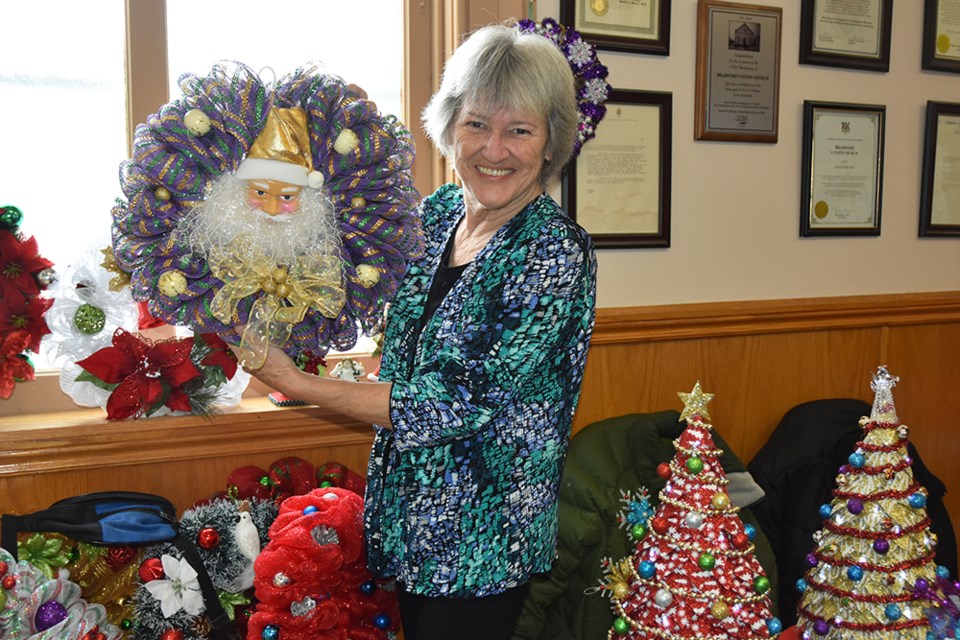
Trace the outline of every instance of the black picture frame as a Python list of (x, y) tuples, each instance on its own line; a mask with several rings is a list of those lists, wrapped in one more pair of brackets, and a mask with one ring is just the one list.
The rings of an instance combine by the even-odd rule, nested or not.
[[(583, 146), (580, 156), (569, 164), (562, 178), (562, 206), (567, 213), (590, 233), (595, 246), (600, 249), (645, 248), (669, 248), (671, 240), (670, 235), (672, 169), (672, 93), (613, 89), (606, 102), (607, 115), (597, 128), (596, 137)], [(609, 206), (656, 200), (655, 221), (649, 228), (627, 227), (611, 230), (609, 220), (605, 215), (598, 225), (599, 217), (589, 211), (607, 211)], [(603, 182), (620, 183), (623, 179), (636, 181), (629, 186), (638, 188), (644, 196), (617, 200), (615, 187), (605, 188)], [(644, 118), (655, 118), (653, 125), (645, 128), (642, 124), (633, 128), (632, 122), (642, 122)], [(597, 167), (614, 166), (618, 171), (605, 177)], [(654, 135), (657, 140), (657, 149), (647, 154), (646, 146)], [(655, 185), (649, 185), (645, 179), (655, 172)], [(616, 147), (615, 156), (608, 155), (607, 147)], [(603, 201), (606, 197), (613, 199), (612, 205)], [(585, 167), (577, 167), (584, 164), (592, 168), (588, 174)], [(657, 167), (646, 167), (647, 163), (655, 163)], [(631, 214), (649, 217), (642, 212)]]
[(560, 23), (579, 32), (584, 39), (598, 49), (644, 54), (669, 56), (670, 45), (671, 0), (647, 0), (650, 5), (650, 27), (633, 27), (624, 24), (619, 28), (601, 24), (599, 20), (590, 21), (589, 16), (601, 17), (606, 14), (611, 0), (560, 0)]
[[(940, 136), (950, 136), (951, 149), (955, 150), (960, 147), (960, 103), (928, 101), (926, 111), (919, 226), (918, 236), (923, 237), (960, 237), (960, 214), (954, 213), (956, 219), (943, 220), (944, 213), (960, 212), (960, 189), (954, 188), (947, 190), (940, 182), (940, 170), (944, 168), (937, 165), (945, 145)], [(951, 152), (943, 152), (947, 157), (956, 158)], [(950, 202), (941, 202), (941, 198), (948, 198)]]
[[(877, 16), (876, 33), (856, 34), (847, 33), (837, 34), (853, 39), (864, 36), (867, 45), (874, 44), (873, 50), (865, 52), (846, 47), (850, 43), (836, 42), (830, 47), (816, 45), (819, 19), (817, 13), (821, 7), (820, 0), (802, 0), (801, 9), (800, 41), (799, 62), (803, 64), (881, 72), (889, 71), (893, 8), (893, 0), (871, 0), (876, 3)], [(854, 28), (850, 24), (837, 26), (839, 30)]]
[[(921, 65), (923, 69), (956, 73), (960, 73), (960, 20), (955, 24), (946, 24), (946, 17), (941, 23), (941, 9), (948, 0), (925, 0), (924, 5), (924, 14)], [(959, 3), (955, 0), (949, 0), (952, 3), (950, 9), (956, 10)], [(945, 12), (950, 16), (954, 16), (954, 12)]]
[(885, 105), (808, 101), (803, 104), (803, 133), (800, 214), (800, 236), (805, 237), (828, 236), (879, 236), (881, 231), (882, 197), (886, 112)]
[(778, 142), (779, 122), (780, 67), (782, 44), (782, 8), (717, 0), (698, 0), (694, 133), (695, 140), (768, 143)]

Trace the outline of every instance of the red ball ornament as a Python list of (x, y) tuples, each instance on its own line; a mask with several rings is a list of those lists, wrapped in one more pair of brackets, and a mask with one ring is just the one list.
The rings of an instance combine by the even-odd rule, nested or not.
[(658, 516), (651, 520), (651, 525), (653, 529), (657, 534), (662, 535), (666, 533), (669, 527), (669, 524), (666, 518)]
[(160, 639), (163, 640), (184, 640), (184, 634), (182, 630), (176, 629), (167, 629), (161, 634)]
[(656, 472), (658, 476), (665, 480), (671, 476), (671, 471), (669, 463), (663, 462), (657, 465)]
[(113, 571), (118, 572), (135, 558), (136, 552), (132, 547), (126, 546), (110, 547), (105, 558), (105, 562)]
[(9, 568), (7, 563), (3, 561), (0, 561), (0, 574), (6, 574), (6, 573), (8, 569)]
[(162, 562), (160, 558), (148, 558), (141, 563), (138, 573), (141, 581), (145, 583), (163, 578), (165, 574), (162, 566)]
[(735, 549), (740, 550), (744, 550), (748, 547), (750, 543), (749, 538), (744, 532), (740, 532), (733, 535), (732, 539), (732, 543)]
[(206, 550), (210, 550), (216, 548), (220, 542), (220, 535), (218, 531), (211, 527), (205, 527), (198, 532), (197, 539), (197, 543), (199, 547)]
[(5, 589), (10, 590), (14, 588), (16, 584), (16, 577), (12, 575), (3, 578), (2, 582), (0, 582), (0, 586), (1, 586)]

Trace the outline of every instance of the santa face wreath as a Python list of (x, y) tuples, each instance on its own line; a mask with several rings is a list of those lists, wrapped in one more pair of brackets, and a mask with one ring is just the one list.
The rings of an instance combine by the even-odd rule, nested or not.
[(198, 333), (217, 333), (241, 345), (246, 366), (258, 367), (272, 343), (296, 358), (352, 348), (361, 330), (370, 336), (378, 330), (384, 304), (392, 296), (408, 262), (422, 254), (423, 240), (416, 209), (419, 199), (410, 174), (414, 148), (411, 134), (393, 117), (380, 114), (373, 103), (355, 96), (340, 78), (302, 67), (268, 87), (246, 65), (222, 62), (205, 77), (183, 74), (179, 82), (183, 97), (164, 106), (136, 129), (133, 158), (121, 164), (121, 183), (126, 200), (113, 208), (113, 244), (118, 264), (130, 273), (133, 298), (148, 301), (151, 314), (171, 324), (188, 326)]

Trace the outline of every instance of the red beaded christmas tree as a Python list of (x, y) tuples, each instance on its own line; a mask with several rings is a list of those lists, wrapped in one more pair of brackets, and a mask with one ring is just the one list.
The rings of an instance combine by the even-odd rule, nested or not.
[(907, 446), (908, 427), (899, 422), (891, 391), (899, 379), (890, 375), (884, 367), (880, 367), (870, 383), (875, 396), (870, 416), (859, 420), (865, 435), (839, 472), (831, 503), (820, 506), (824, 526), (813, 535), (817, 546), (807, 557), (808, 570), (797, 586), (802, 591), (798, 606), (798, 629), (807, 640), (854, 640), (861, 637), (876, 640), (923, 640), (927, 635), (930, 625), (923, 610), (934, 604), (918, 595), (924, 586), (934, 583), (940, 573), (934, 563), (936, 536), (930, 530), (931, 523), (926, 510), (927, 491), (913, 477)]
[(780, 621), (772, 615), (768, 593), (771, 584), (754, 553), (750, 528), (746, 528), (729, 500), (726, 475), (718, 461), (722, 451), (714, 447), (706, 405), (714, 395), (703, 392), (698, 380), (691, 393), (678, 393), (686, 405), (680, 417), (688, 426), (674, 443), (676, 454), (670, 463), (663, 463), (657, 471), (668, 480), (659, 497), (660, 503), (646, 526), (634, 525), (629, 532), (637, 541), (632, 557), (608, 563), (605, 590), (609, 591), (617, 619), (607, 635), (610, 640), (666, 639), (739, 640), (771, 638), (781, 631)]

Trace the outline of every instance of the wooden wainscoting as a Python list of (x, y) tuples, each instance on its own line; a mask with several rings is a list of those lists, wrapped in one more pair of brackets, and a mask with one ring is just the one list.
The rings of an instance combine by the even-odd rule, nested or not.
[[(960, 527), (960, 330), (960, 291), (872, 296), (692, 304), (599, 310), (574, 430), (602, 418), (631, 413), (683, 408), (677, 393), (690, 390), (697, 380), (715, 397), (709, 408), (714, 426), (745, 462), (750, 460), (788, 409), (804, 401), (848, 396), (872, 402), (871, 376), (881, 364), (901, 379), (893, 392), (900, 419), (911, 428), (910, 436), (928, 466), (950, 489), (946, 501), (955, 528)], [(278, 457), (298, 456), (317, 464), (336, 460), (363, 475), (372, 435), (369, 426), (310, 407), (276, 408), (258, 397), (211, 420), (190, 416), (107, 423), (99, 410), (0, 418), (0, 512), (23, 513), (45, 507), (57, 499), (91, 491), (121, 489), (153, 492), (168, 496), (180, 509), (224, 488), (230, 471), (249, 464), (265, 468)]]

